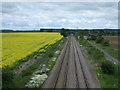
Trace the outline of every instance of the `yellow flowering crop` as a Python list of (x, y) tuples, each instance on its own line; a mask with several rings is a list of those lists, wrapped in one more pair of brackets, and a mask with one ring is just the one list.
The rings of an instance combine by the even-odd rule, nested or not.
[[(50, 32), (52, 33), (36, 32), (31, 32), (27, 33), (4, 33), (0, 34), (1, 36), (2, 34), (2, 66), (1, 66), (1, 62), (0, 64), (0, 68), (1, 67), (7, 66), (5, 65), (11, 65), (15, 62), (21, 59), (26, 57), (28, 55), (32, 54), (33, 52), (38, 50), (46, 45), (50, 45), (56, 43), (56, 41), (60, 40), (63, 37), (59, 34), (61, 33), (54, 33)], [(44, 51), (43, 49), (39, 51)]]

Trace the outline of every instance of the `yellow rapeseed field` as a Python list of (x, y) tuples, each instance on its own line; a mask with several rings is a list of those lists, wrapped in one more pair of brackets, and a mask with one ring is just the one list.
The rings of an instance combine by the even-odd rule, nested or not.
[[(33, 53), (33, 52), (38, 50), (46, 45), (50, 45), (55, 43), (57, 41), (61, 39), (63, 37), (59, 34), (61, 33), (54, 33), (50, 32), (52, 33), (36, 32), (31, 32), (27, 33), (28, 32), (24, 33), (4, 33), (0, 34), (1, 36), (2, 34), (2, 64), (0, 61), (0, 67), (3, 67), (7, 65), (11, 65), (15, 62), (23, 58), (24, 58), (29, 55)], [(44, 49), (40, 50), (40, 51), (44, 51), (42, 50)]]

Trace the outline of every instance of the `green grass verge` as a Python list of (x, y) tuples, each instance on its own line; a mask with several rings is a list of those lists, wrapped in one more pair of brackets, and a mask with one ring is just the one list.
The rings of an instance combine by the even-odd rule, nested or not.
[[(43, 64), (46, 64), (46, 67), (50, 69), (51, 70), (47, 71), (47, 74), (51, 71), (54, 66), (56, 62), (52, 60), (53, 57), (57, 58), (59, 55), (60, 54), (56, 54), (54, 53), (58, 50), (61, 51), (63, 47), (62, 47), (64, 43), (66, 40), (66, 38), (62, 38), (64, 39), (58, 41), (54, 44), (48, 47), (44, 53), (40, 53), (43, 55), (41, 55), (41, 59), (36, 59), (37, 61), (26, 69), (26, 70), (23, 71), (19, 74), (14, 74), (13, 80), (12, 80), (13, 82), (12, 83), (8, 82), (7, 82), (9, 85), (10, 86), (3, 84), (4, 89), (5, 87), (14, 88), (26, 88), (25, 85), (26, 84), (27, 84), (32, 76), (32, 74), (36, 71), (41, 69)], [(11, 70), (11, 67), (7, 69), (12, 72), (14, 71), (13, 68), (14, 70), (13, 66)], [(62, 41), (64, 42), (61, 42)], [(4, 84), (4, 81), (3, 82)]]
[[(118, 75), (119, 75), (117, 71), (115, 74), (111, 75), (103, 73), (100, 66), (97, 66), (96, 61), (95, 63), (92, 59), (91, 61), (91, 65), (92, 64), (96, 72), (96, 74), (99, 80), (100, 84), (102, 88), (118, 88)], [(86, 57), (89, 59), (91, 59), (91, 56)], [(117, 65), (116, 68), (117, 70)]]
[[(118, 71), (120, 74), (120, 72), (117, 65), (115, 65), (115, 73), (110, 75), (111, 74), (107, 74), (103, 73), (99, 64), (100, 64), (102, 60), (106, 60), (104, 61), (108, 62), (102, 54), (101, 52), (101, 55), (98, 55), (99, 58), (94, 58), (95, 55), (94, 54), (97, 53), (95, 49), (95, 48), (90, 45), (87, 41), (88, 40), (83, 39), (83, 37), (82, 37), (78, 39), (78, 36), (76, 36), (76, 38), (79, 42), (82, 47), (90, 47), (86, 49), (81, 50), (84, 52), (87, 59), (90, 60), (92, 66), (93, 66), (97, 76), (99, 80), (99, 82), (102, 88), (118, 88), (119, 85), (118, 84), (119, 78), (118, 80), (119, 76)], [(89, 51), (91, 48), (95, 50), (90, 51), (92, 52), (92, 54), (90, 53), (89, 52)], [(99, 51), (98, 53), (100, 53)]]
[(119, 57), (118, 53), (119, 55), (120, 49), (115, 46), (111, 44), (108, 46), (103, 46), (103, 45), (99, 43), (100, 44), (96, 43), (95, 42), (96, 41), (91, 41), (95, 44), (97, 44), (96, 45), (104, 50), (108, 53), (113, 57), (120, 61)]

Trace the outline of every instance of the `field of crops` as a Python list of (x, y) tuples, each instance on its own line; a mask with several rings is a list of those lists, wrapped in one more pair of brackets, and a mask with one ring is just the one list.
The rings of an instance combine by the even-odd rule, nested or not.
[(30, 32), (32, 33), (28, 32), (30, 33), (4, 33), (0, 34), (1, 36), (2, 34), (2, 66), (0, 62), (0, 67), (3, 67), (7, 65), (11, 65), (15, 62), (23, 58), (24, 58), (29, 55), (33, 53), (33, 52), (38, 50), (46, 45), (50, 45), (55, 43), (57, 41), (61, 39), (63, 37), (58, 33), (48, 33), (38, 32), (34, 33)]

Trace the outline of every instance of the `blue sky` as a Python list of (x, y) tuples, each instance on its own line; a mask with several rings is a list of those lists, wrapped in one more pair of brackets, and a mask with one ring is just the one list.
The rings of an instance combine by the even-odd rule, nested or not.
[(47, 28), (63, 28), (61, 27), (68, 28), (84, 28), (82, 29), (89, 28), (118, 28), (118, 3), (116, 2), (50, 2), (52, 3), (44, 2), (45, 3), (39, 2), (15, 2), (6, 2), (2, 3), (2, 9), (0, 12), (1, 14), (2, 12), (2, 28), (4, 29), (23, 30), (33, 30), (31, 29), (39, 30), (39, 29), (44, 27)]

